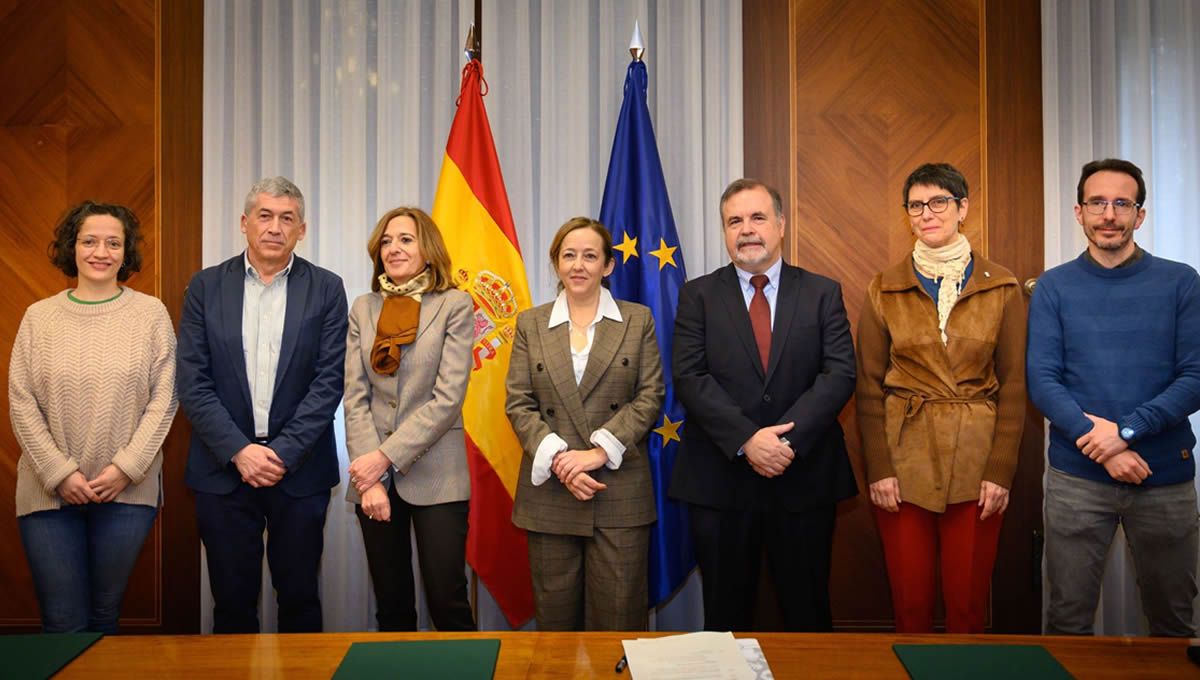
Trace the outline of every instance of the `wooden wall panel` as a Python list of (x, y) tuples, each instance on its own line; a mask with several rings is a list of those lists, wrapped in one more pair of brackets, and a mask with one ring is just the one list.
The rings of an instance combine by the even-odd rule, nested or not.
[(789, 64), (788, 53), (789, 47), (788, 0), (752, 0), (743, 4), (743, 80), (744, 170), (745, 176), (755, 178), (777, 187), (782, 192), (787, 190), (791, 153)]
[[(177, 326), (187, 283), (202, 264), (202, 134), (203, 40), (204, 13), (203, 0), (160, 0), (158, 19), (158, 54), (156, 127), (158, 135), (156, 187), (157, 213), (163, 216), (158, 231), (160, 239), (156, 254), (160, 263), (159, 293)], [(190, 433), (186, 418), (180, 412), (164, 445), (164, 475), (170, 495), (160, 514), (160, 527), (168, 538), (163, 570), (164, 589), (163, 631), (175, 633), (199, 633), (200, 623), (200, 546), (192, 496), (183, 483)]]
[[(192, 218), (176, 220), (164, 231), (159, 219), (161, 206), (178, 207), (161, 185), (164, 165), (174, 164), (169, 192), (200, 196), (199, 113), (190, 114), (194, 122), (166, 134), (158, 113), (162, 97), (155, 78), (160, 71), (163, 6), (154, 0), (10, 0), (0, 3), (0, 89), (6, 93), (0, 100), (0, 246), (4, 246), (9, 264), (0, 275), (0, 381), (6, 382), (13, 339), (26, 306), (72, 284), (50, 264), (46, 254), (56, 221), (67, 208), (85, 198), (128, 205), (140, 218), (143, 230), (143, 267), (127, 284), (150, 295), (172, 294), (176, 314), (183, 286), (200, 262), (199, 207)], [(191, 607), (191, 620), (167, 627), (168, 598), (198, 598), (198, 543), (193, 532), (162, 532), (171, 515), (162, 513), (136, 565), (123, 608), (122, 626), (127, 630), (184, 631), (198, 628), (198, 609)], [(0, 576), (12, 596), (0, 600), (0, 628), (34, 629), (40, 619), (16, 524), (13, 498), (18, 450), (8, 417), (0, 418), (0, 546), (4, 547)], [(202, 69), (202, 1), (166, 2), (176, 41), (165, 53), (168, 60), (191, 60), (190, 71)], [(183, 487), (181, 453), (168, 445), (164, 491), (169, 504), (190, 516), (191, 502)], [(201, 96), (200, 80), (196, 78), (174, 83), (167, 93), (194, 109)], [(194, 570), (181, 569), (188, 583), (165, 579), (177, 587), (169, 593), (164, 589), (164, 560), (197, 562)], [(159, 157), (162, 137), (173, 136), (180, 161)], [(7, 414), (7, 390), (0, 391), (0, 410)]]
[[(980, 172), (979, 21), (977, 0), (944, 0), (932, 3), (888, 2), (792, 2), (794, 163), (789, 190), (793, 218), (790, 253), (792, 262), (843, 281), (850, 318), (856, 319), (870, 277), (911, 250), (912, 238), (900, 206), (903, 181), (912, 169), (924, 161), (947, 161), (962, 169), (972, 187), (978, 187)], [(972, 194), (966, 234), (978, 243), (982, 199), (977, 192)]]
[[(7, 265), (0, 272), (0, 350), (0, 378), (4, 379), (5, 389), (0, 390), (0, 448), (0, 545), (4, 546), (0, 567), (0, 580), (9, 596), (0, 601), (0, 624), (31, 624), (31, 614), (36, 615), (37, 605), (20, 542), (14, 504), (18, 452), (7, 412), (7, 376), (13, 341), (26, 306), (62, 285), (62, 276), (44, 255), (48, 239), (43, 238), (45, 231), (32, 227), (39, 224), (53, 224), (58, 208), (65, 200), (67, 134), (63, 128), (0, 127), (0, 245), (6, 254)], [(0, 18), (0, 36), (8, 33), (4, 18)]]
[(112, 126), (124, 127), (136, 123), (150, 125), (154, 122), (155, 24), (155, 0), (74, 0), (69, 3), (67, 19), (68, 109), (71, 122), (82, 127), (94, 128)]
[[(947, 161), (963, 171), (970, 186), (970, 205), (964, 231), (975, 247), (1004, 264), (1020, 250), (1018, 273), (1041, 270), (1041, 193), (1027, 190), (1041, 181), (1040, 104), (1040, 15), (1036, 1), (938, 0), (916, 3), (901, 0), (775, 0), (744, 4), (745, 172), (777, 186), (784, 193), (788, 223), (785, 249), (790, 262), (841, 281), (850, 319), (855, 327), (871, 276), (911, 252), (913, 238), (900, 205), (904, 179), (919, 163)], [(841, 415), (863, 495), (839, 508), (832, 583), (835, 625), (842, 628), (891, 628), (890, 596), (879, 541), (867, 500), (852, 402)], [(1026, 463), (1042, 444), (1041, 422), (1031, 418), (1022, 461), (1021, 487), (1013, 495), (1022, 505), (1009, 513), (996, 581), (1008, 589), (1029, 575), (1030, 535), (1040, 522), (1040, 456)], [(1024, 599), (1017, 609), (997, 602), (992, 626), (1009, 630), (1036, 630), (1035, 605)]]
[(8, 4), (0, 13), (0, 41), (5, 46), (0, 52), (0, 81), (4, 86), (5, 97), (0, 98), (0, 123), (6, 127), (60, 123), (67, 119), (67, 45), (66, 41), (67, 5), (63, 0), (40, 2), (18, 0)]
[[(1036, 0), (986, 1), (985, 12), (986, 145), (985, 175), (988, 198), (987, 218), (991, 258), (1007, 265), (1022, 283), (1039, 275), (1044, 268), (1044, 221), (1040, 23), (1040, 3)], [(1018, 468), (1000, 541), (1001, 554), (1005, 556), (1004, 568), (996, 571), (993, 582), (994, 592), (1003, 594), (1003, 602), (996, 603), (993, 627), (998, 632), (1040, 632), (1041, 600), (1042, 479), (1044, 471), (1044, 421), (1040, 412), (1029, 402)], [(1037, 621), (1028, 621), (1029, 611), (1037, 613)]]
[(142, 248), (143, 259), (141, 271), (131, 276), (127, 283), (132, 288), (150, 295), (157, 295), (158, 261), (154, 251), (158, 240), (156, 216), (154, 210), (154, 130), (152, 122), (106, 127), (71, 127), (68, 137), (66, 192), (67, 206), (88, 199), (122, 204), (133, 210), (142, 225)]

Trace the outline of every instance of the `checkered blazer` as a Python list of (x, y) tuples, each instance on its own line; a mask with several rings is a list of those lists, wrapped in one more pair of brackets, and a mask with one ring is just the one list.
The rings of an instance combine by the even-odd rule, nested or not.
[[(513, 512), (513, 523), (522, 528), (538, 532), (590, 536), (594, 527), (629, 527), (649, 524), (657, 518), (645, 445), (650, 429), (659, 417), (664, 395), (661, 362), (652, 315), (646, 306), (617, 300), (623, 322), (603, 318), (596, 326), (586, 369), (580, 383), (576, 385), (569, 344), (569, 323), (548, 328), (553, 302), (519, 314), (507, 382), (506, 411), (524, 450)], [(531, 483), (532, 460), (541, 441), (552, 432), (563, 438), (571, 449), (591, 449), (590, 433), (606, 427), (626, 448), (619, 470), (603, 467), (588, 473), (608, 487), (589, 501), (579, 501), (554, 477), (538, 487)]]
[[(371, 368), (371, 352), (376, 335), (376, 327), (383, 305), (383, 296), (374, 292), (358, 297), (350, 310), (345, 361), (344, 413), (348, 456), (351, 461), (366, 453), (381, 449), (399, 471), (390, 471), (386, 484), (395, 484), (399, 497), (416, 506), (468, 500), (471, 491), (461, 412), (470, 374), (473, 337), (473, 306), (469, 294), (458, 290), (423, 294), (416, 339), (402, 348), (399, 369), (391, 376), (380, 375)], [(351, 484), (345, 498), (356, 504), (362, 500)]]

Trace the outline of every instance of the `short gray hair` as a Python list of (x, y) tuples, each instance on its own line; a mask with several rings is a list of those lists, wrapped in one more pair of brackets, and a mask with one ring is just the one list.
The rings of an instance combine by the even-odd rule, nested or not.
[(733, 196), (744, 191), (760, 188), (765, 190), (770, 196), (777, 217), (783, 217), (783, 209), (781, 195), (775, 188), (759, 180), (751, 178), (740, 178), (730, 183), (724, 191), (720, 199), (719, 208), (722, 223), (724, 222), (723, 209), (727, 201)]
[(304, 222), (305, 208), (304, 198), (299, 188), (287, 178), (282, 176), (259, 179), (250, 189), (246, 197), (244, 207), (244, 214), (249, 217), (257, 202), (258, 194), (266, 194), (276, 197), (287, 197), (293, 199), (297, 202), (300, 222)]

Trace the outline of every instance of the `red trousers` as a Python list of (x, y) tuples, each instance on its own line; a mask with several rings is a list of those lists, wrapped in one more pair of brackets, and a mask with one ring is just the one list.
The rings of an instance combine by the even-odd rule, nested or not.
[(940, 558), (942, 589), (948, 633), (980, 633), (984, 631), (986, 604), (1003, 515), (994, 515), (983, 521), (979, 519), (981, 509), (975, 501), (947, 505), (945, 513), (935, 513), (909, 503), (902, 503), (899, 512), (892, 513), (873, 507), (882, 539), (893, 601), (897, 633), (932, 633), (936, 598), (935, 573)]

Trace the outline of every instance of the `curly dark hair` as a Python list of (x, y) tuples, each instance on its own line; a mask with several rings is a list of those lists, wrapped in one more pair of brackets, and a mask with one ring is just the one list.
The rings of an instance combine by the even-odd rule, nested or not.
[(117, 219), (123, 226), (125, 244), (122, 264), (117, 274), (118, 281), (124, 282), (135, 272), (140, 271), (142, 260), (140, 249), (142, 238), (140, 234), (140, 222), (132, 210), (122, 205), (99, 203), (87, 200), (69, 209), (58, 222), (55, 228), (54, 237), (48, 248), (48, 254), (52, 263), (67, 276), (73, 278), (79, 276), (76, 261), (76, 242), (80, 230), (86, 218), (96, 215), (106, 215)]

